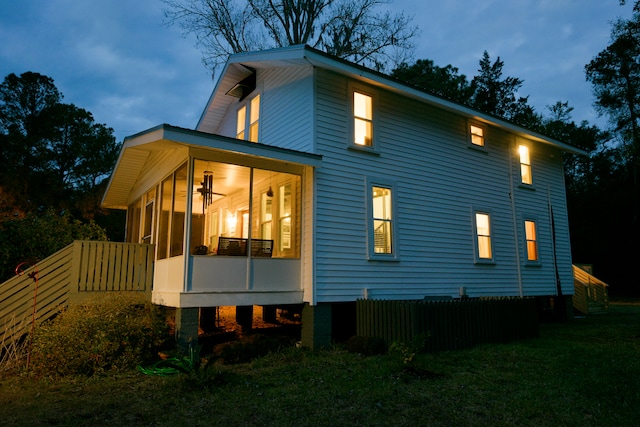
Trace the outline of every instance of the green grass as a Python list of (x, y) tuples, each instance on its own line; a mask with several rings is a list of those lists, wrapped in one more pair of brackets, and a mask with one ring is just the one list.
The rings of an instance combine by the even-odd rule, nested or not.
[(35, 379), (26, 374), (3, 377), (0, 381), (0, 425), (22, 426), (30, 425), (91, 426), (119, 425), (153, 426), (425, 426), (637, 426), (640, 420), (640, 305), (612, 305), (610, 313), (575, 320), (567, 324), (541, 324), (541, 338), (500, 345), (486, 345), (467, 350), (418, 355), (416, 365), (429, 375), (418, 375), (404, 366), (400, 358), (393, 355), (364, 357), (337, 349), (320, 352), (291, 348), (240, 365), (213, 365), (207, 370), (165, 377), (145, 375), (135, 371), (89, 378)]

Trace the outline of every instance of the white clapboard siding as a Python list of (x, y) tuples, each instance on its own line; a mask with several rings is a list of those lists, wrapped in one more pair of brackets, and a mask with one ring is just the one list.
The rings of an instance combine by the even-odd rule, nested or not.
[(232, 103), (220, 124), (217, 133), (224, 136), (235, 138), (236, 132), (237, 110), (248, 103), (256, 94), (260, 93), (259, 142), (274, 146), (308, 152), (313, 152), (313, 68), (309, 66), (298, 66), (294, 67), (283, 67), (257, 70), (256, 89), (243, 100)]
[[(530, 141), (536, 191), (519, 188), (519, 165), (513, 136), (494, 128), (487, 129), (487, 152), (470, 149), (466, 141), (467, 122), (464, 118), (381, 90), (377, 91), (378, 108), (374, 124), (380, 146), (379, 156), (348, 149), (346, 140), (349, 126), (347, 80), (334, 73), (316, 70), (316, 153), (323, 155), (323, 166), (316, 171), (316, 247), (316, 297), (318, 302), (352, 300), (366, 295), (376, 298), (421, 298), (427, 295), (457, 295), (463, 285), (470, 296), (491, 295), (519, 295), (519, 277), (526, 295), (555, 294), (555, 278), (548, 210), (548, 188), (550, 188), (556, 221), (558, 262), (562, 264), (565, 286), (570, 285), (571, 265), (569, 251), (560, 153)], [(395, 184), (394, 202), (396, 207), (398, 262), (367, 261), (367, 177), (383, 178)], [(493, 246), (496, 262), (492, 265), (475, 265), (474, 258), (473, 209), (487, 210), (491, 213)], [(537, 220), (542, 263), (537, 267), (525, 268), (523, 217), (531, 217)], [(512, 189), (515, 200), (515, 216), (511, 199)], [(517, 254), (522, 267), (518, 275)]]

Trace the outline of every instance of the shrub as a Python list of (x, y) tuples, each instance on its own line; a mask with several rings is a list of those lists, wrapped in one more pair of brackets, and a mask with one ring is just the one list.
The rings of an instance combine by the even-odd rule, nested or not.
[(55, 319), (36, 328), (33, 339), (32, 358), (33, 371), (41, 375), (68, 375), (79, 374), (91, 376), (110, 370), (125, 370), (134, 368), (139, 364), (157, 357), (157, 352), (168, 340), (168, 330), (165, 313), (162, 308), (145, 301), (138, 295), (114, 294), (86, 304), (72, 306), (59, 314)]
[(382, 338), (375, 337), (353, 336), (345, 344), (345, 349), (350, 352), (361, 354), (364, 356), (380, 355), (388, 353), (386, 343)]

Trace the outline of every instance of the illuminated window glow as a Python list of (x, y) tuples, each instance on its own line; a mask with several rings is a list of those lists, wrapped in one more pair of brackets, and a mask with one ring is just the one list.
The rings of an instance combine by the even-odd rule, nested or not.
[(472, 144), (477, 146), (484, 147), (485, 143), (484, 138), (484, 129), (480, 127), (474, 125), (470, 125), (470, 130), (471, 142)]
[(249, 136), (249, 141), (254, 142), (258, 142), (258, 135), (260, 108), (260, 95), (256, 95), (251, 101), (250, 106), (250, 113)]
[(475, 213), (477, 243), (477, 255), (479, 259), (489, 260), (493, 258), (492, 251), (490, 220), (489, 214), (483, 213)]
[(526, 220), (525, 223), (525, 234), (527, 253), (527, 261), (538, 261), (538, 248), (537, 237), (536, 224), (534, 221)]
[(237, 121), (236, 138), (239, 139), (244, 139), (245, 137), (246, 115), (246, 106), (242, 106), (237, 112)]
[(355, 91), (353, 95), (354, 133), (354, 144), (362, 146), (372, 146), (373, 130), (373, 104), (372, 97)]
[(372, 191), (373, 239), (373, 249), (375, 254), (392, 254), (393, 249), (392, 232), (392, 192), (390, 188), (373, 186)]
[(249, 103), (239, 108), (237, 112), (236, 135), (236, 139), (247, 139), (252, 142), (257, 142), (258, 140), (259, 121), (260, 113), (260, 94), (251, 99)]
[(532, 185), (532, 173), (530, 157), (529, 148), (524, 145), (520, 145), (519, 148), (520, 161), (521, 177), (521, 181), (523, 184)]

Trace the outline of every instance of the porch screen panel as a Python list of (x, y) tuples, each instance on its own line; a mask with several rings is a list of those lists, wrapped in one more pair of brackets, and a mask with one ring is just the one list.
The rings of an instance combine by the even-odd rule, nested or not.
[[(193, 202), (190, 210), (191, 218), (191, 244), (190, 253), (194, 255), (214, 255), (218, 254), (220, 238), (238, 239), (246, 239), (249, 235), (249, 195), (251, 168), (242, 166), (197, 159), (194, 162), (193, 174)], [(221, 255), (230, 255), (232, 251), (222, 249)]]
[(184, 251), (184, 236), (185, 220), (187, 196), (187, 165), (186, 163), (175, 172), (174, 185), (174, 189), (173, 208), (171, 226), (171, 236), (170, 257), (183, 255)]
[(286, 258), (296, 258), (300, 256), (300, 233), (301, 177), (297, 175), (260, 169), (254, 169), (252, 226), (252, 239), (260, 239), (253, 246), (269, 246), (269, 253), (271, 257)]

